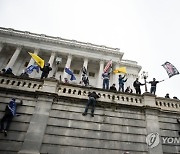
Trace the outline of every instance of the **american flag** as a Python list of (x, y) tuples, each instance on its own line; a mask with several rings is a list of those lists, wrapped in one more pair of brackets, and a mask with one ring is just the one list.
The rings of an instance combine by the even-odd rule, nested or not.
[(110, 60), (107, 64), (104, 69), (104, 72), (108, 72), (108, 71), (112, 66), (112, 60)]

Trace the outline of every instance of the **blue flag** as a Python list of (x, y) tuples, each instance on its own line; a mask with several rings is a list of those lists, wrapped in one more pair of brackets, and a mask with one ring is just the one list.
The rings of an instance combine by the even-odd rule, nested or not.
[(28, 74), (31, 74), (32, 73), (34, 69), (39, 73), (39, 66), (35, 65), (31, 65), (24, 71)]
[(76, 78), (73, 73), (69, 68), (65, 68), (65, 72), (70, 75), (71, 75), (71, 76), (70, 80), (73, 81), (71, 80), (76, 80)]

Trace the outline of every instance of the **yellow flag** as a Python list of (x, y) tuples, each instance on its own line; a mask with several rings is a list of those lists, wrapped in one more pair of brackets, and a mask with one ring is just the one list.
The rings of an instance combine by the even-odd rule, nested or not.
[(126, 74), (127, 72), (126, 71), (126, 67), (122, 67), (118, 68), (113, 71), (115, 74), (118, 73), (122, 73)]
[(37, 55), (30, 52), (28, 52), (37, 64), (42, 68), (44, 67), (44, 60), (42, 59), (38, 56)]

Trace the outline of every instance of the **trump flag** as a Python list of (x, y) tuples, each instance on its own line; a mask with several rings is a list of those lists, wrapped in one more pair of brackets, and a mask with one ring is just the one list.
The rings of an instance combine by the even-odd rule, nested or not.
[(169, 62), (165, 62), (162, 66), (164, 67), (168, 74), (169, 78), (170, 78), (175, 75), (179, 74), (179, 71), (175, 68), (176, 67)]

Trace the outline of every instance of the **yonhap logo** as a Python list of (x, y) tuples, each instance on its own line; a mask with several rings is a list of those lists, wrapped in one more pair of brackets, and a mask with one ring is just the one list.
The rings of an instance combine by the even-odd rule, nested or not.
[(178, 137), (169, 137), (165, 136), (161, 137), (160, 136), (156, 131), (156, 133), (152, 133), (148, 134), (146, 138), (146, 142), (149, 147), (149, 148), (153, 148), (159, 145), (161, 139), (161, 143), (164, 144), (173, 144), (175, 145), (180, 144), (180, 138)]
[(153, 148), (157, 146), (160, 142), (160, 138), (158, 133), (151, 133), (147, 135), (146, 140), (147, 145), (151, 148)]

